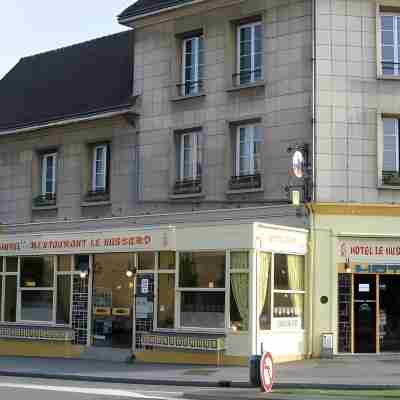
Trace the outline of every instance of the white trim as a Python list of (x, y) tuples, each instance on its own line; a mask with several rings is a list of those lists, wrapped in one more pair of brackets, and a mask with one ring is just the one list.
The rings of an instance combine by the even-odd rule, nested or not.
[[(198, 143), (200, 131), (191, 131), (193, 132), (183, 133), (179, 135), (179, 180), (182, 181), (188, 178), (197, 179), (200, 175), (198, 169), (198, 157), (199, 159)], [(188, 138), (189, 144), (189, 155), (191, 167), (191, 175), (186, 176), (184, 175), (185, 163), (185, 138)]]
[[(256, 129), (258, 128), (257, 124), (246, 124), (242, 125), (238, 125), (236, 133), (236, 141), (235, 170), (236, 176), (248, 175), (252, 175), (258, 172), (255, 168), (255, 157)], [(240, 161), (242, 155), (240, 151), (241, 147), (240, 135), (241, 129), (245, 129), (245, 143), (250, 143), (250, 148), (251, 146), (249, 157), (249, 171), (240, 171)]]
[(114, 111), (101, 113), (90, 116), (70, 118), (53, 122), (48, 122), (27, 127), (19, 128), (12, 129), (4, 131), (0, 131), (0, 136), (33, 131), (46, 128), (66, 125), (68, 124), (82, 122), (108, 118), (115, 116), (122, 115), (132, 112), (132, 108), (130, 105), (129, 108), (125, 108), (118, 111)]

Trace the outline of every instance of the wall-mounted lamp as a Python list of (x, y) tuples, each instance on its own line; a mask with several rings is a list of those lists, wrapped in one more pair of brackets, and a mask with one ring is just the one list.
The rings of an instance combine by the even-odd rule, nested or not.
[(345, 272), (347, 273), (351, 273), (351, 269), (350, 260), (347, 256), (345, 263)]
[(134, 266), (130, 265), (129, 265), (127, 270), (126, 271), (126, 277), (128, 278), (132, 278), (136, 272), (136, 268)]
[(81, 279), (85, 279), (88, 276), (89, 272), (89, 256), (87, 255), (81, 255), (77, 256), (76, 264), (76, 268), (79, 272), (80, 277)]

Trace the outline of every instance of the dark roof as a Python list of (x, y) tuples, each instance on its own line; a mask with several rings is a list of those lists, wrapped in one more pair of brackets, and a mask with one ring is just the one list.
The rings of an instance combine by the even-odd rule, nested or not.
[(183, 4), (192, 2), (194, 0), (138, 0), (138, 1), (123, 11), (118, 17), (119, 21), (121, 21), (127, 18), (137, 16), (144, 14), (161, 10), (168, 7), (178, 6)]
[(95, 114), (107, 111), (120, 109), (127, 106), (132, 102), (133, 68), (133, 30), (119, 33), (51, 51), (23, 58), (6, 75), (0, 82), (0, 131), (21, 128), (61, 120)]

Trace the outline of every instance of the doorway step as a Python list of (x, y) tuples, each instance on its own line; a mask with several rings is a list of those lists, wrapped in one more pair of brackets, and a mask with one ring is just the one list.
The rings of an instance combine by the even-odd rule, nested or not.
[(88, 347), (80, 354), (79, 358), (89, 360), (109, 361), (116, 362), (131, 362), (132, 351), (129, 349), (124, 349), (101, 347), (97, 347), (91, 346), (93, 347)]

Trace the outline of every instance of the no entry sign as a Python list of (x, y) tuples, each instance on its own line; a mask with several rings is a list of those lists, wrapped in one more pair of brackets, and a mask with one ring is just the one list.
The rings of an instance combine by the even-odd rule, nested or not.
[(263, 354), (263, 355), (260, 362), (260, 373), (261, 377), (262, 389), (266, 392), (271, 392), (272, 390), (273, 385), (275, 377), (275, 374), (273, 361), (271, 353), (267, 352)]

